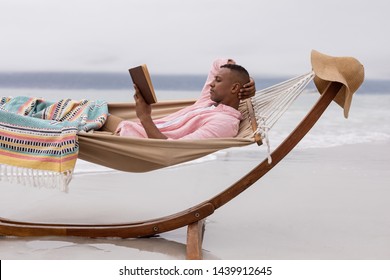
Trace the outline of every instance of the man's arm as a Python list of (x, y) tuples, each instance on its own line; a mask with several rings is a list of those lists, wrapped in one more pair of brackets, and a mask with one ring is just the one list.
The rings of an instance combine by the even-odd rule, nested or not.
[(151, 105), (147, 104), (140, 93), (138, 87), (134, 84), (135, 94), (134, 93), (135, 104), (136, 114), (145, 130), (146, 134), (147, 134), (148, 138), (159, 139), (167, 139), (167, 137), (157, 128), (152, 119), (151, 114)]

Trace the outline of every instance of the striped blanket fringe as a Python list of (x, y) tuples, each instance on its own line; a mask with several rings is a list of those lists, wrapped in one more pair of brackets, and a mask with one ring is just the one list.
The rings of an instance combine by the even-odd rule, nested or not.
[(2, 182), (14, 184), (18, 184), (26, 186), (31, 186), (39, 188), (46, 188), (50, 189), (55, 188), (60, 190), (64, 192), (68, 192), (68, 186), (72, 178), (72, 170), (67, 171), (63, 172), (55, 172), (51, 171), (28, 168), (3, 164), (0, 164), (0, 182)]
[(55, 188), (66, 191), (71, 180), (79, 149), (77, 134), (82, 131), (98, 129), (105, 123), (108, 113), (107, 103), (103, 101), (90, 101), (86, 100), (76, 101), (69, 99), (63, 99), (57, 102), (49, 102), (42, 99), (21, 96), (13, 98), (7, 97), (0, 98), (0, 181), (38, 187)]

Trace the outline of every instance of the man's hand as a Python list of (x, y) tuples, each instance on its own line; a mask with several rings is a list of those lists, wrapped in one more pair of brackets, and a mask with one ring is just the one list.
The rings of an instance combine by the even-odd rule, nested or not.
[(253, 78), (250, 77), (250, 82), (246, 84), (241, 88), (239, 93), (238, 96), (240, 100), (243, 100), (251, 97), (255, 95), (256, 90), (255, 86), (255, 82), (254, 82)]
[(136, 113), (137, 117), (142, 121), (142, 119), (149, 118), (151, 118), (151, 105), (147, 104), (145, 101), (138, 88), (137, 85), (134, 84), (135, 93), (134, 96)]
[(227, 62), (227, 64), (236, 64), (236, 62), (232, 59), (228, 59)]
[(145, 131), (148, 136), (148, 138), (161, 139), (167, 139), (167, 137), (162, 133), (160, 131), (156, 126), (153, 121), (151, 115), (152, 110), (151, 105), (146, 103), (137, 86), (135, 84), (134, 86), (135, 92), (134, 96), (135, 102), (135, 106), (136, 114), (145, 130)]

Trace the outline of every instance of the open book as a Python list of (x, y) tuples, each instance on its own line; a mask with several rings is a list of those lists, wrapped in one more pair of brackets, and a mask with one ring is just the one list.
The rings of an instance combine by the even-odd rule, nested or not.
[(131, 77), (134, 84), (136, 84), (146, 103), (151, 104), (156, 103), (157, 101), (153, 86), (147, 66), (145, 64), (132, 68), (130, 68), (129, 71)]

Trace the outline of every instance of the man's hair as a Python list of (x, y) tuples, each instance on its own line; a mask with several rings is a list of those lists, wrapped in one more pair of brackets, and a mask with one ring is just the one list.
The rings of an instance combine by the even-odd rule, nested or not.
[(231, 70), (237, 77), (240, 84), (243, 85), (249, 82), (250, 80), (250, 76), (248, 72), (245, 68), (240, 65), (234, 64), (225, 64), (220, 67), (222, 68), (226, 68)]

